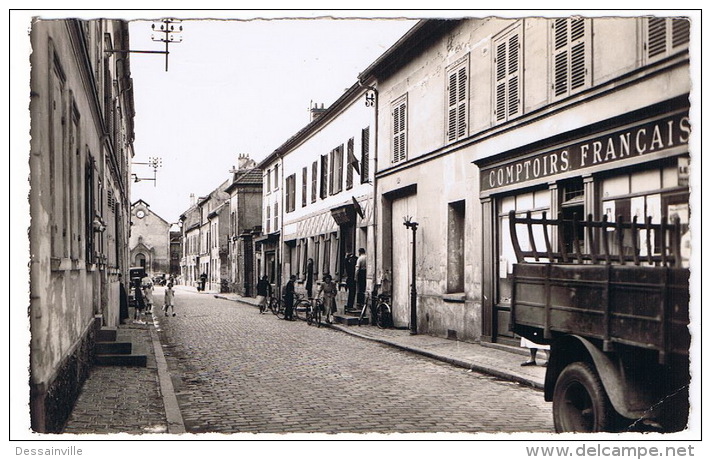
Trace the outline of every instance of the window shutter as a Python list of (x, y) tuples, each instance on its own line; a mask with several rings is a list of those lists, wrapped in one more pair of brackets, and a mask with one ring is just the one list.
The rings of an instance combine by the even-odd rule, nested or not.
[(679, 48), (686, 47), (690, 39), (690, 21), (687, 19), (669, 18), (647, 18), (647, 41), (646, 45), (647, 59), (652, 60), (668, 56)]
[(312, 164), (312, 178), (311, 201), (312, 203), (316, 201), (317, 197), (317, 193), (318, 171), (318, 163), (319, 162), (315, 161)]
[(567, 19), (556, 19), (554, 23), (554, 96), (566, 95), (568, 91), (567, 80), (568, 82), (568, 23)]
[(348, 140), (347, 147), (347, 156), (346, 179), (346, 189), (351, 189), (353, 186), (353, 176), (355, 164), (356, 160), (354, 154), (354, 139), (352, 138)]
[(335, 156), (335, 150), (332, 150), (329, 155), (330, 155), (330, 164), (328, 172), (328, 194), (333, 196), (334, 192), (334, 186), (335, 178), (334, 174)]
[(509, 40), (508, 73), (508, 116), (511, 117), (520, 114), (520, 103), (521, 97), (519, 88), (520, 72), (520, 50), (519, 35), (514, 33)]
[(589, 31), (588, 20), (584, 18), (558, 18), (553, 23), (553, 40), (554, 44), (553, 63), (553, 91), (554, 97), (566, 96), (589, 85), (588, 70), (589, 66), (588, 35)]
[(457, 86), (456, 83), (456, 75), (453, 73), (449, 75), (449, 96), (448, 119), (448, 136), (447, 134), (448, 141), (453, 141), (456, 137), (456, 112), (457, 114), (456, 105), (457, 100), (456, 91)]
[(502, 41), (496, 48), (495, 66), (496, 72), (496, 77), (495, 116), (496, 121), (501, 121), (506, 119), (506, 74), (506, 43)]
[(305, 207), (307, 205), (308, 183), (308, 177), (307, 179), (308, 172), (308, 168), (303, 166), (302, 171), (302, 207)]
[(326, 198), (328, 189), (327, 190), (328, 178), (328, 155), (321, 155), (321, 175), (320, 192), (320, 196), (322, 199)]
[(365, 183), (369, 182), (369, 127), (367, 127), (362, 130), (361, 159), (361, 183)]
[(494, 118), (496, 122), (504, 121), (520, 114), (521, 110), (520, 77), (520, 33), (518, 27), (513, 33), (509, 33), (495, 44), (495, 96)]
[(463, 66), (457, 71), (458, 81), (457, 110), (457, 138), (463, 137), (466, 133), (466, 85), (467, 81), (466, 68)]
[(648, 21), (647, 34), (648, 32), (647, 54), (648, 58), (653, 58), (657, 56), (666, 54), (666, 18), (649, 18)]
[(406, 158), (406, 102), (403, 101), (394, 108), (393, 115), (393, 164), (402, 161)]
[(453, 141), (466, 135), (467, 111), (467, 69), (465, 60), (465, 64), (459, 65), (450, 71), (448, 78), (448, 100), (447, 123), (447, 131), (446, 136), (448, 141)]

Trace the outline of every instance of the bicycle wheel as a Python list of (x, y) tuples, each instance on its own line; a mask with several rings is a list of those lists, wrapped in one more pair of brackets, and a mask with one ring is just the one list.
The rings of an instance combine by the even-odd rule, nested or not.
[(321, 327), (321, 320), (322, 316), (323, 304), (319, 303), (315, 309), (315, 320), (317, 327)]
[(302, 300), (298, 302), (297, 302), (295, 306), (294, 305), (293, 313), (294, 319), (303, 320), (305, 319), (305, 315), (308, 310), (309, 305), (308, 301)]
[(306, 313), (306, 317), (307, 323), (309, 326), (313, 325), (314, 321), (314, 309), (313, 305), (309, 305), (307, 308)]
[(375, 322), (378, 328), (384, 329), (390, 327), (391, 321), (390, 308), (388, 304), (384, 303), (380, 303), (376, 308), (375, 315)]
[(285, 317), (285, 306), (283, 302), (284, 301), (277, 300), (275, 303), (274, 314), (280, 319), (284, 319)]

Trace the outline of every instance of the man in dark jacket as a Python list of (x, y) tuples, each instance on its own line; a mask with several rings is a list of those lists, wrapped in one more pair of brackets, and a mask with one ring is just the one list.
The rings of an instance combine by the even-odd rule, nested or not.
[(293, 307), (295, 291), (295, 283), (296, 277), (295, 275), (291, 275), (289, 280), (286, 285), (285, 293), (284, 297), (285, 305), (285, 319), (290, 321), (293, 320)]

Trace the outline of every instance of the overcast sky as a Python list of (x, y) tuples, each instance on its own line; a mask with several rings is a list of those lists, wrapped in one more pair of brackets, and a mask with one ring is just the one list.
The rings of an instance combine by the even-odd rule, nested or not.
[[(182, 16), (182, 43), (169, 45), (168, 71), (165, 70), (165, 56), (160, 54), (131, 53), (131, 68), (136, 111), (135, 124), (135, 162), (145, 163), (152, 157), (162, 158), (162, 165), (157, 171), (157, 181), (142, 181), (132, 184), (131, 202), (142, 199), (150, 204), (152, 210), (169, 222), (176, 222), (180, 214), (189, 207), (190, 193), (203, 197), (229, 177), (229, 170), (235, 165), (239, 154), (247, 154), (258, 163), (308, 123), (310, 102), (329, 105), (356, 82), (357, 76), (415, 24), (415, 20), (376, 19), (371, 16), (364, 19), (273, 19), (269, 20), (197, 19), (193, 16)], [(151, 21), (134, 20), (130, 26), (131, 50), (164, 50), (164, 44), (152, 41)], [(133, 171), (140, 177), (153, 178), (153, 169), (146, 165), (134, 165)]]

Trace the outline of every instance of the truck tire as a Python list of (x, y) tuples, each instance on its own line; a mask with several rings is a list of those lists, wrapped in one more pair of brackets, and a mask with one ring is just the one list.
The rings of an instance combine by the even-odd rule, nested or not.
[(552, 404), (555, 432), (613, 432), (616, 418), (614, 409), (611, 404), (598, 374), (590, 364), (583, 362), (574, 362), (565, 367), (558, 377), (555, 385)]

